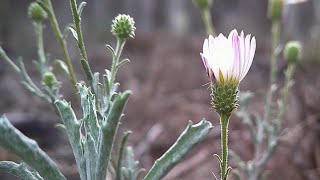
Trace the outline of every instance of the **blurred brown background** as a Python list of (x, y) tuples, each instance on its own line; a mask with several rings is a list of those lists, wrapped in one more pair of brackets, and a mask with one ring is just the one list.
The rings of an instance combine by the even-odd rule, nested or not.
[[(127, 13), (134, 17), (137, 29), (135, 38), (127, 42), (123, 55), (132, 61), (119, 71), (118, 80), (121, 84), (121, 89), (131, 89), (134, 93), (128, 103), (119, 131), (130, 129), (133, 133), (129, 139), (129, 145), (133, 146), (141, 166), (150, 169), (152, 162), (169, 148), (191, 119), (195, 123), (205, 118), (211, 121), (215, 126), (210, 135), (195, 148), (165, 179), (214, 179), (212, 172), (218, 173), (218, 164), (212, 155), (220, 152), (219, 125), (216, 114), (210, 107), (209, 91), (203, 86), (208, 81), (199, 55), (203, 41), (206, 36), (200, 15), (190, 0), (93, 0), (88, 2), (83, 13), (83, 30), (90, 63), (94, 70), (101, 72), (110, 65), (112, 55), (103, 47), (105, 43), (115, 44), (115, 39), (110, 32), (111, 20), (119, 13)], [(296, 82), (289, 98), (287, 115), (284, 124), (288, 132), (282, 139), (281, 143), (265, 168), (269, 175), (268, 179), (281, 180), (320, 179), (320, 132), (319, 127), (320, 113), (320, 51), (320, 0), (310, 0), (302, 3), (285, 6), (282, 24), (282, 44), (289, 40), (300, 40), (304, 46), (304, 54), (295, 76)], [(0, 114), (7, 113), (8, 117), (22, 132), (38, 141), (40, 145), (57, 163), (65, 175), (72, 179), (79, 179), (70, 146), (64, 132), (54, 128), (54, 124), (61, 121), (51, 107), (36, 97), (32, 97), (20, 84), (17, 76), (5, 62), (0, 59)], [(240, 89), (253, 91), (256, 95), (251, 109), (263, 113), (263, 93), (265, 93), (268, 80), (270, 43), (270, 22), (266, 16), (268, 0), (215, 0), (211, 13), (216, 31), (227, 34), (233, 29), (243, 30), (255, 36), (257, 40), (257, 49), (254, 61), (247, 77), (242, 83)], [(37, 57), (33, 27), (27, 16), (27, 6), (32, 1), (8, 0), (0, 0), (0, 43), (12, 59), (22, 56), (30, 74), (37, 82), (39, 78), (31, 61)], [(233, 116), (231, 120), (229, 147), (246, 160), (252, 158), (253, 147), (249, 140), (249, 134), (237, 117)], [(53, 4), (61, 29), (72, 21), (68, 0), (54, 0)], [(45, 21), (45, 48), (52, 60), (62, 57), (49, 23)], [(79, 80), (83, 78), (79, 62), (78, 50), (73, 38), (69, 35), (68, 46)], [(281, 87), (283, 80), (283, 73), (286, 67), (285, 62), (279, 57), (279, 65), (278, 82)], [(67, 100), (74, 101), (67, 81), (60, 77), (64, 84), (63, 91)], [(15, 156), (1, 149), (0, 159), (19, 160)], [(0, 179), (10, 180), (15, 178), (1, 172)], [(79, 111), (79, 105), (74, 102), (73, 107)]]

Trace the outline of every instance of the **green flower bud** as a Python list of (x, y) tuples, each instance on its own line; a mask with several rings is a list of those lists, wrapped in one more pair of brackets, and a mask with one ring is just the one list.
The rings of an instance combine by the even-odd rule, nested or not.
[(135, 34), (135, 28), (136, 30), (134, 19), (128, 15), (123, 14), (119, 14), (112, 22), (111, 31), (113, 34), (114, 35), (119, 38), (122, 39), (134, 38)]
[(213, 2), (213, 0), (193, 0), (194, 5), (200, 9), (201, 10), (203, 10), (209, 8)]
[(238, 107), (238, 101), (239, 103), (238, 96), (238, 85), (233, 83), (214, 83), (212, 84), (211, 85), (211, 91), (212, 105), (219, 115), (227, 115), (227, 116), (231, 115), (232, 111)]
[(283, 0), (269, 0), (268, 10), (268, 14), (269, 18), (275, 21), (280, 21), (282, 17), (282, 13), (284, 4)]
[(296, 41), (291, 41), (287, 43), (284, 49), (284, 56), (285, 60), (287, 60), (289, 64), (292, 63), (294, 64), (298, 62), (301, 57), (302, 46), (301, 46), (300, 42)]
[(42, 81), (45, 85), (47, 85), (51, 90), (58, 82), (55, 76), (52, 72), (46, 72), (43, 74)]
[(28, 8), (28, 13), (29, 19), (30, 17), (33, 21), (37, 22), (40, 22), (45, 19), (47, 18), (47, 14), (39, 4), (35, 2), (34, 2), (30, 4)]

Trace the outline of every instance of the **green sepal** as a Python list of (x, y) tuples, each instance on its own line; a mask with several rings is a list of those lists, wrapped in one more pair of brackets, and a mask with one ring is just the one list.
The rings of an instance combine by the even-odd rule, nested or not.
[(238, 107), (239, 106), (238, 101), (239, 103), (238, 96), (238, 84), (234, 83), (211, 83), (211, 92), (212, 104), (213, 108), (217, 111), (219, 115), (230, 115), (232, 111)]

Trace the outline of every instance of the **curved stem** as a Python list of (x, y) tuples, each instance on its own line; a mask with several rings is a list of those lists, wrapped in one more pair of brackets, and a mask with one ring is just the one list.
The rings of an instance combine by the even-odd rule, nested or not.
[(227, 178), (227, 172), (228, 150), (228, 127), (229, 119), (230, 115), (222, 115), (220, 116), (221, 132), (221, 149), (222, 153), (221, 158), (221, 166), (220, 164), (221, 172), (221, 180), (226, 180)]

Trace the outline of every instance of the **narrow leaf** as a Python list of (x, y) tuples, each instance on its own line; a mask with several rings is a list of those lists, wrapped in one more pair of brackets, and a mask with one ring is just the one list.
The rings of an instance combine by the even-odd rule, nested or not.
[(80, 124), (76, 117), (74, 112), (69, 103), (64, 100), (57, 100), (55, 103), (56, 107), (58, 110), (61, 117), (66, 128), (70, 143), (73, 150), (73, 151), (80, 175), (80, 179), (85, 179), (86, 175), (85, 159), (83, 157), (83, 149), (81, 143), (81, 139)]
[(18, 164), (14, 162), (8, 161), (0, 161), (0, 170), (4, 171), (17, 177), (24, 180), (42, 180), (44, 179), (40, 176), (35, 175), (36, 173), (37, 172), (32, 172), (28, 169), (27, 168), (26, 164), (22, 162), (21, 164)]
[(71, 27), (67, 28), (70, 30), (73, 36), (76, 40), (78, 43), (78, 35), (76, 31)]
[(22, 158), (26, 162), (39, 172), (41, 176), (45, 179), (56, 180), (66, 180), (65, 176), (60, 172), (57, 166), (50, 158), (38, 145), (35, 141), (27, 137), (23, 134), (10, 123), (6, 116), (2, 116), (0, 119), (0, 146), (1, 146), (10, 151), (13, 152)]
[(158, 159), (156, 161), (148, 173), (144, 178), (144, 180), (159, 180), (163, 178), (183, 157), (187, 154), (187, 152), (199, 142), (209, 133), (213, 126), (212, 125), (209, 121), (203, 120), (197, 124), (193, 125), (191, 121), (189, 123), (187, 127), (181, 134), (174, 144)]
[(81, 15), (84, 8), (87, 3), (83, 1), (83, 3), (82, 1), (78, 7), (77, 12), (77, 13), (79, 17), (79, 19), (81, 19)]
[(57, 67), (63, 71), (66, 75), (70, 75), (66, 64), (65, 63), (65, 62), (59, 59), (58, 58), (55, 62), (56, 67)]
[(131, 93), (131, 91), (126, 91), (123, 93), (118, 95), (114, 101), (113, 105), (112, 105), (110, 114), (108, 115), (107, 119), (102, 125), (102, 131), (101, 138), (102, 138), (100, 142), (102, 142), (99, 147), (98, 154), (98, 162), (96, 170), (97, 175), (97, 179), (95, 180), (105, 180), (107, 173), (107, 168), (109, 163), (113, 145), (115, 137), (116, 132), (118, 128), (119, 122), (123, 112), (124, 108), (129, 96)]

